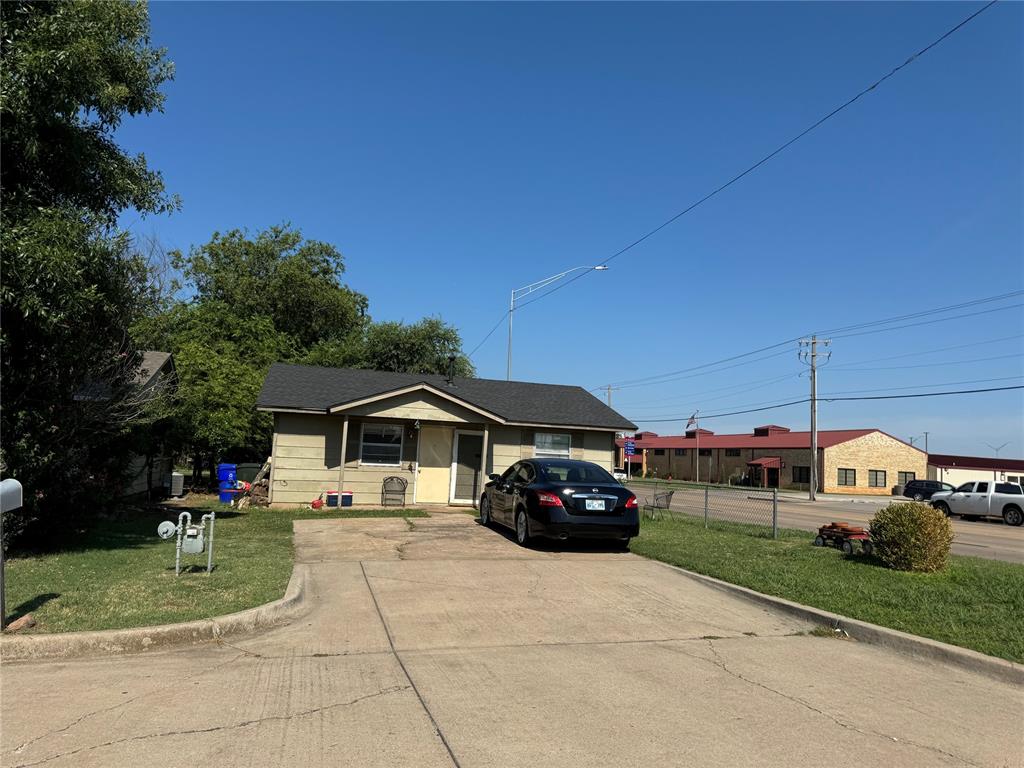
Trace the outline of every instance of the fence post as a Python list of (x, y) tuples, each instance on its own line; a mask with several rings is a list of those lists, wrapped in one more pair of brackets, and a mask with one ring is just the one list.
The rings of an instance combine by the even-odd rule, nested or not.
[(708, 528), (709, 506), (709, 486), (705, 485), (704, 494), (704, 524), (706, 529)]
[(778, 489), (773, 487), (772, 504), (772, 531), (773, 539), (777, 539), (778, 531)]

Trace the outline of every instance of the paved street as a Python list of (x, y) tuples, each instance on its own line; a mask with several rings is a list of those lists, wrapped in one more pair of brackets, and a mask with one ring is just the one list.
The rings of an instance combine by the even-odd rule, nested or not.
[[(779, 526), (812, 531), (829, 522), (839, 520), (866, 526), (876, 511), (894, 500), (891, 496), (851, 498), (820, 495), (813, 504), (805, 498), (787, 494), (779, 494)], [(952, 551), (957, 554), (990, 558), (1024, 563), (1024, 527), (1007, 526), (999, 519), (985, 519), (967, 521), (953, 516), (952, 520), (955, 536)], [(719, 518), (739, 522), (760, 522), (770, 524), (770, 505), (764, 492), (754, 490), (747, 494), (740, 490), (726, 492), (736, 496), (730, 497), (716, 496), (714, 504)], [(687, 494), (677, 491), (673, 499), (673, 510), (699, 516), (703, 515), (703, 492)], [(653, 484), (633, 483), (632, 488), (639, 497), (650, 497), (655, 491)]]
[(1024, 699), (1021, 691), (960, 669), (924, 663), (869, 645), (807, 635), (809, 626), (705, 586), (659, 564), (631, 555), (581, 547), (527, 551), (461, 513), (422, 519), (315, 520), (296, 522), (296, 557), (311, 566), (313, 609), (299, 621), (256, 637), (137, 656), (4, 665), (0, 756), (3, 766), (368, 766), (902, 766), (1020, 766), (1024, 747), (1017, 717)]

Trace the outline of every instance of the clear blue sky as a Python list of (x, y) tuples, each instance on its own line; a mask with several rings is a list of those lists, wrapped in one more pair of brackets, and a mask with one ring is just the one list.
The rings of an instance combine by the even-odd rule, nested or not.
[[(981, 6), (977, 3), (631, 4), (506, 4), (156, 3), (151, 6), (153, 38), (178, 66), (163, 114), (126, 122), (118, 138), (128, 149), (144, 152), (185, 204), (179, 214), (124, 223), (174, 249), (202, 243), (215, 231), (291, 222), (309, 237), (332, 242), (346, 255), (349, 285), (369, 296), (373, 318), (411, 321), (434, 314), (457, 326), (470, 351), (506, 310), (510, 290), (577, 265), (601, 261), (790, 138)], [(937, 307), (1024, 288), (1024, 55), (1024, 5), (1001, 2), (834, 119), (728, 190), (611, 264), (517, 313), (514, 378), (594, 387), (707, 363), (809, 332)], [(948, 386), (952, 389), (1021, 383), (1024, 316), (1020, 308), (950, 322), (835, 340), (831, 366), (822, 370), (820, 392), (905, 388), (1017, 376), (1018, 380)], [(822, 404), (821, 428), (878, 427), (905, 439), (929, 430), (931, 451), (986, 455), (1007, 440), (1001, 456), (1024, 456), (1024, 398), (1017, 392), (919, 400)], [(613, 392), (615, 407), (642, 425), (668, 435), (683, 428), (652, 419), (725, 411), (808, 392), (793, 352), (708, 375)], [(705, 422), (717, 432), (744, 431), (761, 422), (807, 428), (806, 405)], [(504, 325), (473, 356), (480, 376), (505, 377)], [(959, 345), (964, 347), (842, 369), (842, 365)]]

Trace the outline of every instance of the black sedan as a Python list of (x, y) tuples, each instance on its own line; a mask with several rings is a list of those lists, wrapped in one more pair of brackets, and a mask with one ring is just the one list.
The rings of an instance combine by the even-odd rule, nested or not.
[(514, 530), (518, 544), (526, 547), (534, 536), (565, 540), (572, 537), (610, 538), (625, 545), (639, 533), (638, 503), (634, 494), (615, 480), (610, 473), (593, 463), (575, 460), (538, 458), (517, 462), (500, 475), (492, 474), (480, 500), (480, 519), (483, 526), (495, 521)]

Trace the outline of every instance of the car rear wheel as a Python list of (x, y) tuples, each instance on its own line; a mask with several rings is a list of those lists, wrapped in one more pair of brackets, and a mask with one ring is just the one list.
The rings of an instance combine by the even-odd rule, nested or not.
[(524, 509), (520, 509), (516, 515), (516, 540), (519, 545), (525, 547), (529, 545), (530, 540), (530, 536), (527, 516)]
[(480, 523), (482, 526), (489, 527), (491, 522), (490, 509), (490, 503), (487, 497), (483, 496), (480, 503)]
[(844, 554), (848, 555), (852, 555), (854, 550), (852, 542), (849, 540), (844, 540), (841, 545), (841, 548)]
[(1003, 513), (1004, 522), (1008, 525), (1015, 526), (1021, 526), (1024, 521), (1024, 514), (1022, 514), (1022, 510), (1016, 507), (1007, 507)]

